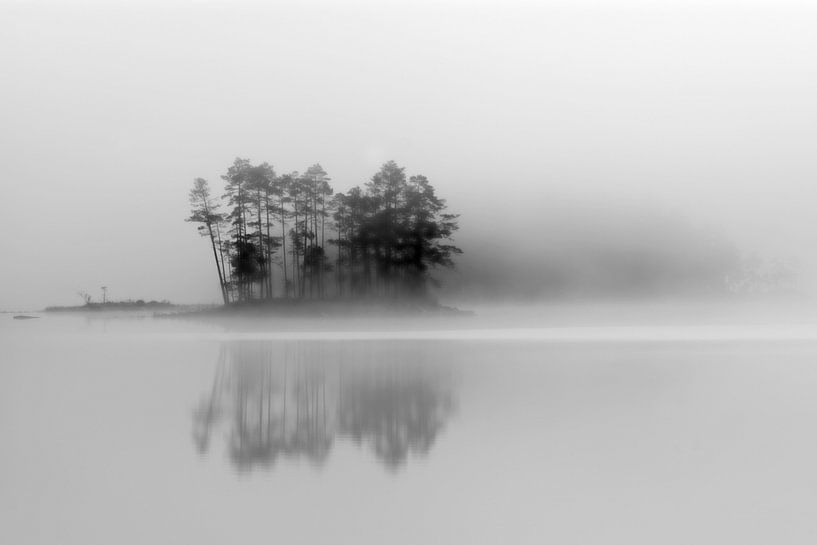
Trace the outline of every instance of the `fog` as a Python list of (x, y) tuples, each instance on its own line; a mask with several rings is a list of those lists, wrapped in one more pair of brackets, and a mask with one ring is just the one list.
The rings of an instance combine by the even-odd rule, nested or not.
[(724, 1), (298, 2), (0, 2), (0, 227), (0, 544), (227, 543), (242, 539), (300, 543), (810, 543), (817, 530), (814, 516), (817, 403), (817, 276), (814, 175), (817, 167), (817, 9), (805, 3)]
[(815, 9), (804, 3), (626, 3), (613, 1), (569, 3), (248, 3), (3, 3), (0, 7), (0, 53), (3, 69), (0, 145), (2, 164), (0, 309), (36, 309), (51, 304), (78, 304), (77, 291), (97, 292), (105, 284), (113, 298), (169, 299), (175, 302), (214, 302), (219, 296), (206, 243), (187, 222), (189, 186), (198, 175), (215, 184), (236, 156), (269, 162), (281, 173), (321, 163), (339, 191), (366, 182), (384, 161), (394, 159), (411, 174), (424, 173), (461, 219), (456, 241), (464, 250), (457, 273), (444, 275), (443, 297), (705, 294), (747, 257), (782, 262), (797, 272), (797, 290), (809, 292), (813, 274), (816, 118)]

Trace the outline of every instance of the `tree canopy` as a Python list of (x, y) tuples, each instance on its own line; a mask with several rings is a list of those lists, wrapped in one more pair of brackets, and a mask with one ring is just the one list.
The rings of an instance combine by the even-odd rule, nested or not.
[(278, 175), (268, 163), (254, 165), (248, 159), (236, 158), (223, 176), (224, 194), (220, 199), (212, 198), (208, 181), (197, 177), (190, 192), (191, 214), (187, 221), (197, 223), (201, 234), (210, 240), (224, 304), (258, 299), (291, 298), (427, 297), (431, 270), (438, 267), (454, 267), (454, 257), (462, 252), (451, 240), (458, 227), (458, 216), (447, 212), (446, 201), (438, 196), (428, 179), (423, 175), (406, 176), (404, 168), (391, 161), (384, 164), (363, 186), (356, 186), (345, 193), (333, 191), (330, 177), (320, 164), (314, 164), (301, 174), (294, 172)]

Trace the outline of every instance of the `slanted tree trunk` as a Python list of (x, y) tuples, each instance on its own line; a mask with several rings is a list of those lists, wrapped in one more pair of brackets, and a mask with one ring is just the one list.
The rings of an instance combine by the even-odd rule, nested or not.
[(213, 230), (211, 221), (207, 221), (207, 226), (211, 242), (214, 258), (217, 268), (220, 286), (224, 303), (224, 305), (228, 303), (227, 295), (224, 277), (216, 248), (216, 239)]
[(225, 265), (224, 244), (221, 237), (219, 225), (216, 222), (215, 227), (221, 266), (223, 277), (223, 290), (226, 304), (230, 302), (230, 296), (229, 285), (233, 279), (229, 267)]

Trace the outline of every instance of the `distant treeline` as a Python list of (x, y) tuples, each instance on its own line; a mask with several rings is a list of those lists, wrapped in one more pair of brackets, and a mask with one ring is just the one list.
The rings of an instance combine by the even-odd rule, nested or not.
[(346, 193), (334, 192), (327, 174), (318, 163), (310, 167), (302, 174), (296, 172), (280, 175), (267, 163), (253, 165), (249, 160), (237, 158), (222, 177), (225, 193), (220, 199), (213, 198), (209, 184), (205, 179), (197, 178), (190, 193), (191, 215), (186, 221), (198, 223), (200, 234), (209, 237), (224, 304), (276, 297), (316, 299), (373, 296), (400, 297), (426, 296), (430, 268), (453, 266), (452, 257), (462, 251), (451, 243), (451, 236), (457, 229), (457, 215), (446, 213), (446, 202), (438, 197), (425, 175), (406, 177), (405, 169), (390, 160), (362, 187), (355, 187)]

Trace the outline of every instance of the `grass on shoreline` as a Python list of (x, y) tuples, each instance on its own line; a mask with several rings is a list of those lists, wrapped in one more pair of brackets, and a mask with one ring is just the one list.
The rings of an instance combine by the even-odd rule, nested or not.
[(173, 304), (168, 301), (157, 301), (153, 300), (149, 301), (139, 300), (134, 301), (129, 300), (127, 301), (112, 301), (101, 303), (90, 302), (83, 305), (71, 306), (50, 306), (43, 309), (47, 312), (89, 312), (108, 311), (131, 310), (161, 310), (165, 309), (178, 308), (178, 305)]

